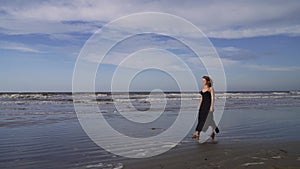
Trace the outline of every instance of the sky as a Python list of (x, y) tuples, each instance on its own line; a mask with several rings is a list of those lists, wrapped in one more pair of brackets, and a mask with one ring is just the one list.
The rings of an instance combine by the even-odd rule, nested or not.
[[(92, 0), (55, 1), (53, 0), (37, 1), (1, 0), (0, 5), (0, 91), (4, 92), (49, 91), (72, 91), (72, 81), (77, 62), (82, 50), (93, 35), (110, 23), (130, 14), (146, 12), (152, 12), (167, 13), (184, 19), (196, 26), (208, 39), (216, 50), (222, 64), (226, 82), (226, 90), (233, 91), (281, 91), (300, 90), (300, 0), (283, 0), (261, 1), (257, 0), (245, 1), (230, 0), (226, 1), (171, 1), (135, 0), (131, 1), (105, 0), (100, 1)], [(95, 80), (95, 87), (97, 91), (106, 91), (110, 89), (114, 71), (119, 70), (119, 78), (114, 85), (118, 88), (123, 87), (129, 75), (140, 70), (130, 82), (129, 87), (131, 91), (138, 91), (159, 89), (172, 91), (179, 90), (181, 84), (176, 84), (177, 80), (184, 82), (183, 88), (189, 88), (185, 63), (189, 67), (196, 79), (199, 87), (201, 87), (201, 77), (210, 73), (206, 68), (219, 62), (208, 53), (205, 53), (208, 46), (203, 46), (201, 57), (205, 63), (194, 61), (197, 56), (190, 48), (171, 36), (151, 33), (138, 34), (119, 42), (101, 63), (96, 73)], [(136, 25), (125, 22), (117, 28), (111, 31), (103, 42), (103, 46), (108, 45), (111, 40), (125, 35), (136, 27), (142, 25), (150, 27), (154, 31), (165, 25), (173, 36), (180, 36), (185, 40), (201, 44), (202, 40), (196, 39), (199, 34), (191, 34), (190, 29), (180, 25), (174, 25), (170, 22), (163, 22), (159, 16), (155, 20), (140, 19)], [(89, 65), (99, 64), (99, 55), (90, 55), (84, 59)], [(212, 76), (217, 89), (220, 82), (225, 80), (218, 76)], [(144, 69), (148, 66), (164, 68), (165, 72), (156, 69)], [(190, 33), (185, 37), (177, 28), (182, 28), (184, 32)], [(83, 77), (91, 76), (87, 68)], [(82, 78), (82, 83), (89, 79)], [(125, 57), (129, 57), (125, 61), (121, 62)], [(177, 79), (171, 75), (176, 74)]]

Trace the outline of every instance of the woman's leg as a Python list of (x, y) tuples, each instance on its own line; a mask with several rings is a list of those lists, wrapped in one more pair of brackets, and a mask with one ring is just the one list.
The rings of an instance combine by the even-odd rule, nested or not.
[(201, 132), (199, 131), (203, 131), (202, 130), (207, 118), (209, 110), (207, 111), (200, 111), (199, 109), (198, 121), (197, 128), (196, 126), (196, 131)]

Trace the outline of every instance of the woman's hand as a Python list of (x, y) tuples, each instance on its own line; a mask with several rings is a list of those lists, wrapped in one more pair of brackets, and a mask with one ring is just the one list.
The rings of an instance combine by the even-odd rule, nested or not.
[(210, 107), (210, 112), (214, 112), (214, 108), (212, 107)]

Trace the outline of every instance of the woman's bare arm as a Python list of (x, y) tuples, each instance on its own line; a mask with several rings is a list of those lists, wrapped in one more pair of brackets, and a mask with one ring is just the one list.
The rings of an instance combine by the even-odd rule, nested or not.
[(213, 87), (212, 86), (210, 90), (211, 94), (211, 101), (210, 112), (213, 112), (214, 111), (214, 107), (215, 95)]

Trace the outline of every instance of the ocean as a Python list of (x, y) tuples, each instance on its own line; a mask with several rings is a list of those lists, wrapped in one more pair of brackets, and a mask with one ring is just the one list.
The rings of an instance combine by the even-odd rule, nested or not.
[[(118, 156), (106, 151), (94, 143), (87, 135), (82, 128), (77, 118), (74, 108), (72, 93), (64, 92), (42, 92), (38, 93), (0, 93), (0, 168), (105, 168), (123, 168), (122, 160), (126, 157)], [(219, 124), (220, 133), (216, 135), (219, 144), (230, 144), (254, 142), (268, 143), (290, 141), (300, 141), (299, 131), (300, 127), (300, 91), (276, 91), (272, 92), (216, 92), (216, 109), (218, 109), (218, 100), (226, 98), (225, 109), (221, 120)], [(149, 97), (149, 92), (131, 92), (128, 99), (124, 93), (114, 94), (113, 98), (111, 93), (100, 92), (96, 94), (96, 99), (90, 100), (88, 99), (83, 102), (96, 104), (107, 121), (118, 131), (132, 137), (144, 137), (156, 135), (168, 129), (177, 117), (181, 99), (191, 105), (197, 105), (200, 97), (200, 93), (194, 92), (181, 93), (175, 92), (166, 92), (163, 96), (159, 95)], [(154, 110), (160, 110), (160, 103), (166, 103), (163, 113), (155, 121), (141, 124), (137, 127), (135, 123), (131, 123), (123, 118), (119, 111), (128, 112)], [(193, 127), (189, 133), (176, 148), (183, 148), (187, 144), (196, 144), (190, 138), (195, 129)], [(141, 115), (134, 113), (132, 118), (137, 115), (141, 119), (152, 119), (151, 112), (150, 113)], [(115, 103), (121, 103), (119, 109), (116, 108)], [(83, 95), (90, 95), (90, 93), (80, 93)], [(187, 105), (186, 110), (191, 111)]]

